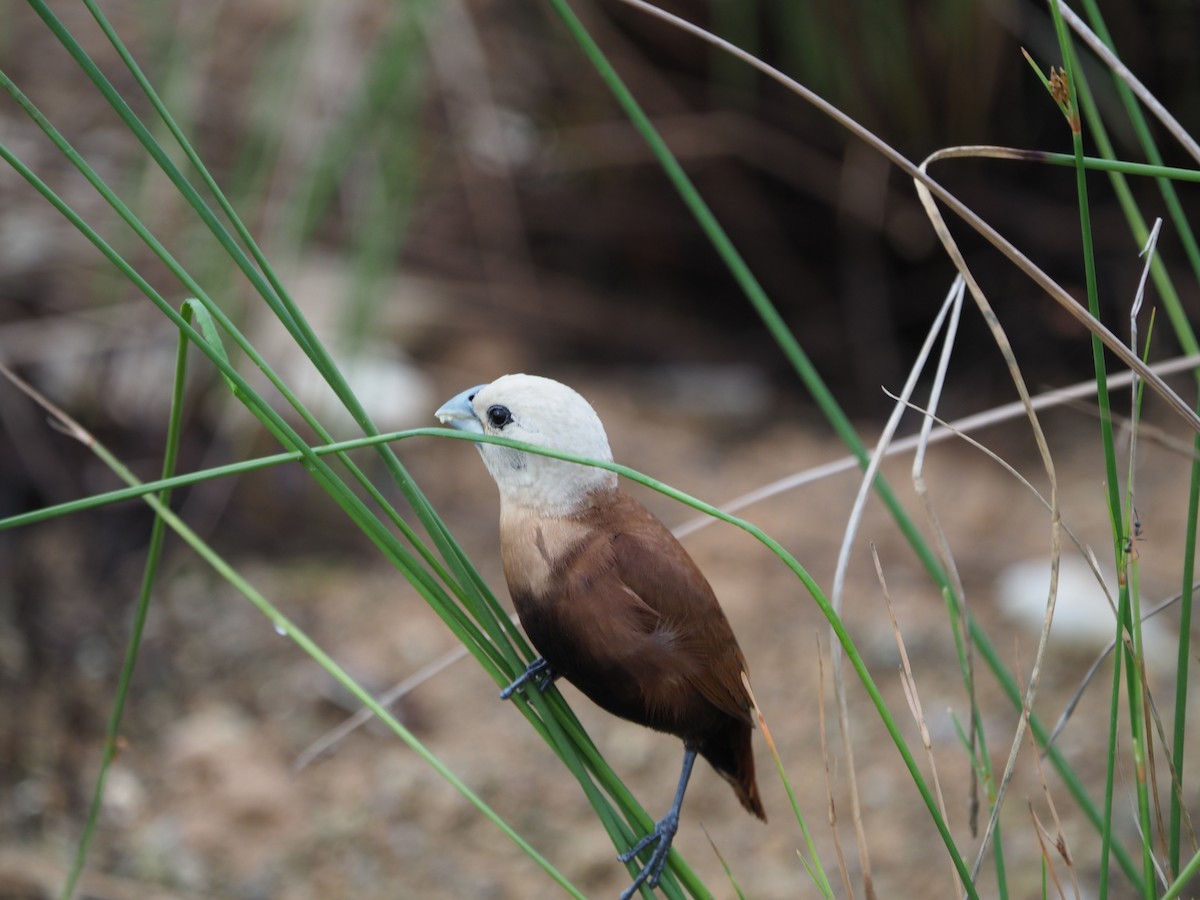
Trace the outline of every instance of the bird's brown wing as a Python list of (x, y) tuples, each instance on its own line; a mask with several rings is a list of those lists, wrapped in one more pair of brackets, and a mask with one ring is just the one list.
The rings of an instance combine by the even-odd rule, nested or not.
[(664, 652), (670, 654), (681, 673), (707, 701), (732, 718), (750, 721), (749, 700), (740, 678), (747, 665), (730, 626), (710, 586), (700, 570), (667, 528), (631, 496), (618, 490), (612, 504), (614, 573), (631, 599), (625, 601), (642, 607), (648, 612), (640, 617), (645, 626), (671, 638), (660, 642)]

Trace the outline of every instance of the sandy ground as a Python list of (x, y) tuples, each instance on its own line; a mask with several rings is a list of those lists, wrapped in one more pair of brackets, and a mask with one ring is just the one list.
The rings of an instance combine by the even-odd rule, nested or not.
[[(331, 679), (208, 569), (176, 547), (150, 622), (83, 894), (92, 897), (364, 898), (557, 896), (554, 884), (411, 749), (378, 727), (363, 728), (298, 775), (291, 770), (298, 754), (353, 707)], [(820, 741), (820, 655), (824, 655), (837, 832), (858, 896), (862, 884), (847, 792), (847, 761), (832, 717), (828, 628), (802, 585), (751, 537), (719, 523), (684, 541), (709, 576), (745, 649), (759, 698), (826, 870), (838, 884)], [(413, 733), (588, 896), (614, 896), (628, 878), (577, 785), (478, 667), (467, 659), (418, 688), (398, 706)], [(875, 502), (848, 571), (845, 621), (927, 776), (931, 772), (897, 678), (898, 652), (866, 546), (875, 541), (914, 670), (954, 837), (969, 857), (977, 845), (968, 828), (967, 765), (952, 725), (967, 709), (942, 601)], [(398, 574), (362, 553), (303, 557), (231, 553), (238, 568), (369, 689), (380, 691), (454, 648), (453, 637)], [(75, 844), (95, 771), (116, 669), (107, 658), (74, 701), (90, 713), (71, 717), (51, 683), (3, 700), (21, 722), (21, 775), (8, 789), (0, 844), (0, 898), (52, 896)], [(843, 455), (826, 433), (768, 419), (733, 423), (663, 411), (597, 377), (575, 378), (604, 416), (619, 459), (716, 503), (774, 479)], [(976, 451), (948, 443), (930, 454), (930, 485), (974, 608), (1001, 654), (1027, 677), (1036, 638), (998, 613), (991, 586), (1005, 563), (1046, 553), (1050, 543), (1046, 512), (1006, 474)], [(800, 859), (804, 840), (763, 742), (755, 738), (760, 782), (771, 821), (766, 827), (745, 815), (724, 783), (702, 764), (693, 779), (676, 845), (718, 898), (735, 896), (712, 846), (721, 853), (748, 898), (815, 896)], [(861, 686), (847, 669), (854, 755), (875, 885), (881, 896), (952, 896), (951, 870), (929, 817)], [(496, 551), (494, 488), (470, 446), (425, 440), (402, 445), (400, 454), (494, 587), (503, 592)], [(745, 514), (788, 547), (827, 590), (858, 478), (845, 473), (758, 504)], [(1138, 548), (1146, 598), (1159, 598), (1175, 588), (1186, 460), (1146, 441), (1137, 496), (1145, 535)], [(606, 716), (567, 685), (564, 692), (618, 773), (655, 816), (666, 810), (676, 781), (680, 743)], [(1068, 411), (1049, 417), (1065, 521), (1097, 549), (1106, 545), (1101, 471), (1087, 418)], [(1026, 750), (1002, 820), (1010, 888), (1016, 897), (1038, 893), (1041, 858), (1029, 808), (1049, 827), (1052, 818)], [(1100, 789), (1111, 667), (1105, 667), (1062, 740), (1062, 748), (1094, 793)], [(1037, 708), (1052, 723), (1091, 658), (1091, 652), (1065, 643), (1051, 651)], [(1083, 885), (1095, 883), (1099, 844), (1052, 773), (1047, 778)], [(980, 664), (980, 699), (994, 766), (1002, 766), (1017, 718)], [(985, 435), (1040, 486), (1046, 481), (1017, 426)], [(645, 500), (672, 526), (693, 518), (689, 510), (648, 492)], [(885, 469), (915, 515), (905, 456)], [(1118, 818), (1129, 841), (1128, 770), (1122, 770)], [(1154, 674), (1158, 708), (1170, 710), (1171, 676)], [(992, 875), (983, 875), (982, 894), (994, 895)]]

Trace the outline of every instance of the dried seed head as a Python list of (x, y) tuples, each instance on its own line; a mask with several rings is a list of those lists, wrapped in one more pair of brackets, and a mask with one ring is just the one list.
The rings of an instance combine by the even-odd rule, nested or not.
[(1069, 106), (1070, 102), (1070, 92), (1064, 69), (1051, 67), (1049, 82), (1051, 94), (1055, 101), (1062, 105)]

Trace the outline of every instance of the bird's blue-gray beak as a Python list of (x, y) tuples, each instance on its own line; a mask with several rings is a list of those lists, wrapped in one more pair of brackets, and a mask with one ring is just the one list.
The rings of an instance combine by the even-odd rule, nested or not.
[(438, 409), (435, 414), (438, 420), (449, 427), (466, 432), (475, 433), (483, 433), (483, 427), (474, 410), (471, 401), (474, 396), (487, 385), (481, 384), (460, 393), (449, 400)]

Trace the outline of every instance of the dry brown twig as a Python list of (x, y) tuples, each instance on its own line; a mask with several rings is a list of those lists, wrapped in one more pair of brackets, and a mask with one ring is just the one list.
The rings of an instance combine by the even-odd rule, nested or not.
[[(1145, 695), (1145, 701), (1148, 712), (1154, 724), (1160, 743), (1163, 748), (1163, 757), (1167, 766), (1172, 785), (1172, 790), (1181, 800), (1180, 804), (1183, 822), (1191, 841), (1193, 852), (1197, 852), (1197, 837), (1189, 811), (1182, 801), (1183, 795), (1178, 770), (1170, 754), (1171, 744), (1151, 691), (1147, 688)], [(1156, 777), (1153, 791), (1159, 823), (1160, 842), (1166, 831), (1162, 828), (1160, 802)], [(1164, 848), (1162, 856), (1166, 859), (1169, 855)], [(1194, 589), (1200, 589), (1200, 583)]]
[[(1046, 869), (1056, 889), (1061, 900), (1067, 900), (1059, 879), (1051, 850), (1047, 841), (1053, 842), (1052, 837), (1038, 817), (1031, 801), (1027, 801), (1028, 811), (1030, 815)], [(1063, 848), (1054, 845), (1061, 853)]]

